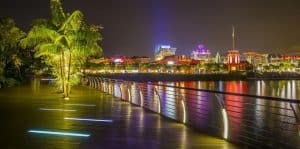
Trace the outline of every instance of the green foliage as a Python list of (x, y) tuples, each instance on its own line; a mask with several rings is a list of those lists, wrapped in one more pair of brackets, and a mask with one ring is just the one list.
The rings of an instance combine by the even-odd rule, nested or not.
[(51, 21), (53, 25), (58, 26), (59, 26), (63, 23), (61, 22), (64, 22), (66, 18), (64, 11), (62, 7), (61, 1), (59, 0), (50, 0), (50, 7), (51, 11), (52, 19)]
[(0, 18), (0, 82), (1, 86), (11, 86), (17, 84), (17, 79), (20, 79), (20, 67), (22, 66), (22, 62), (20, 52), (19, 43), (21, 39), (25, 37), (26, 34), (16, 26), (14, 20), (10, 18)]
[(84, 22), (84, 18), (82, 12), (77, 10), (71, 13), (65, 13), (62, 7), (60, 0), (50, 0), (51, 12), (52, 16), (51, 20), (40, 19), (35, 21), (33, 25), (26, 38), (20, 42), (23, 48), (34, 47), (36, 51), (35, 57), (40, 57), (44, 59), (45, 63), (51, 66), (52, 74), (57, 78), (61, 80), (57, 82), (63, 85), (64, 90), (66, 90), (66, 85), (72, 85), (77, 84), (81, 75), (80, 70), (81, 66), (85, 63), (87, 58), (91, 55), (98, 54), (100, 53), (102, 56), (102, 50), (98, 44), (102, 39), (102, 38), (99, 32), (101, 26), (89, 25)]

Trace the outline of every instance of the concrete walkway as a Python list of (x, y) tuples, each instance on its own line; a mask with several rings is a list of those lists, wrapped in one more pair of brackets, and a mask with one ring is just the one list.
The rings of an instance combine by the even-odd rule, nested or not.
[[(1, 127), (1, 148), (46, 148), (53, 149), (60, 148), (67, 149), (86, 148), (90, 149), (95, 148), (138, 148), (142, 149), (163, 148), (183, 148), (181, 149), (190, 148), (238, 148), (237, 147), (223, 140), (202, 134), (192, 129), (188, 128), (184, 125), (162, 117), (157, 114), (129, 104), (104, 93), (85, 87), (79, 87), (73, 88), (71, 99), (67, 102), (63, 101), (51, 86), (45, 85), (35, 86), (20, 87), (16, 88), (0, 89), (0, 105)], [(77, 133), (89, 135), (89, 137), (71, 136), (61, 136), (57, 134), (40, 134), (29, 132), (30, 131), (43, 131), (61, 133)]]

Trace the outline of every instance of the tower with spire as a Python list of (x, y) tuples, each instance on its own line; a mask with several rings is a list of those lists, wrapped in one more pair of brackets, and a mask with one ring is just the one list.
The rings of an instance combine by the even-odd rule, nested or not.
[(235, 29), (233, 25), (232, 28), (232, 50), (235, 50)]
[(236, 27), (232, 26), (232, 49), (228, 51), (227, 56), (227, 61), (228, 71), (237, 71), (241, 69), (240, 66), (240, 54), (238, 50), (236, 50), (236, 37), (235, 28)]

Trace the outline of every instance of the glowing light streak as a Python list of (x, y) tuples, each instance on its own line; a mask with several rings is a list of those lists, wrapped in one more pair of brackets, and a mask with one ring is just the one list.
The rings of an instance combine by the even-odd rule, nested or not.
[(144, 102), (144, 98), (142, 92), (143, 91), (138, 92), (140, 93), (140, 106), (143, 107)]
[(44, 134), (54, 135), (67, 136), (83, 137), (88, 137), (91, 135), (89, 134), (76, 133), (66, 132), (51, 131), (35, 130), (29, 130), (28, 133), (31, 133)]
[(131, 93), (129, 87), (127, 91), (128, 91), (128, 101), (131, 102)]
[(183, 109), (183, 123), (186, 123), (186, 109), (185, 104), (183, 100), (181, 100), (181, 102)]
[(224, 127), (223, 138), (226, 139), (228, 138), (228, 120), (227, 113), (225, 109), (222, 109), (223, 123)]
[(43, 81), (55, 81), (57, 79), (45, 78), (40, 79)]
[(80, 118), (71, 118), (67, 117), (63, 119), (67, 120), (71, 120), (80, 121), (84, 121), (99, 122), (105, 122), (112, 123), (113, 121), (113, 120), (99, 119), (94, 119)]
[(158, 113), (161, 113), (161, 104), (159, 99), (158, 102)]
[(72, 110), (62, 109), (58, 109), (52, 108), (54, 109), (50, 108), (39, 108), (39, 110), (48, 111), (59, 111), (70, 112), (74, 112), (78, 110)]
[(97, 105), (93, 104), (79, 104), (73, 103), (75, 104), (65, 104), (63, 105), (70, 106), (78, 106), (91, 107), (95, 107)]
[[(158, 113), (161, 113), (161, 104), (160, 97), (157, 91), (157, 87), (155, 85), (154, 90), (155, 95), (156, 93), (158, 104)], [(159, 84), (159, 83), (158, 82), (158, 84)]]

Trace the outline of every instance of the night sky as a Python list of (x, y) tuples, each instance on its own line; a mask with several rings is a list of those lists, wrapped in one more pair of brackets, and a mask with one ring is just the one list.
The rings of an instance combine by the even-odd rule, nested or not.
[[(231, 31), (232, 25), (236, 26), (237, 34), (237, 48), (243, 52), (252, 49), (258, 51), (267, 51), (273, 53), (286, 53), (283, 49), (287, 49), (291, 53), (300, 53), (300, 21), (300, 0), (92, 0), (63, 0), (64, 8), (69, 12), (78, 9), (84, 13), (87, 22), (93, 24), (101, 24), (105, 27), (102, 33), (104, 39), (101, 44), (104, 50), (105, 56), (119, 55), (132, 56), (148, 56), (153, 57), (153, 51), (155, 44), (170, 44), (178, 49), (178, 54), (190, 54), (191, 50), (195, 49), (198, 44), (203, 44), (213, 52), (219, 51), (224, 54), (231, 46)], [(50, 18), (49, 0), (1, 0), (0, 11), (0, 17), (11, 17), (17, 22), (18, 26), (27, 31), (33, 19), (38, 18)]]

